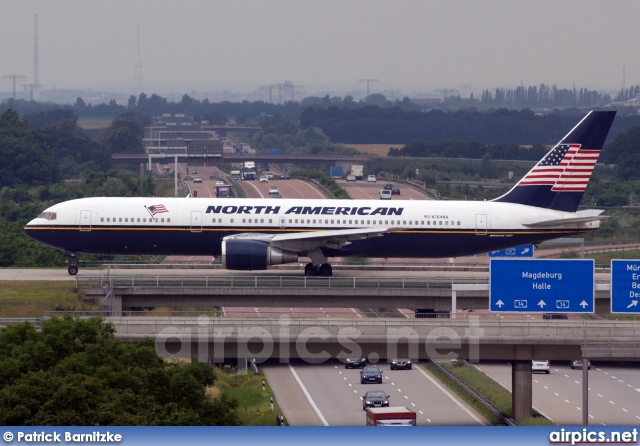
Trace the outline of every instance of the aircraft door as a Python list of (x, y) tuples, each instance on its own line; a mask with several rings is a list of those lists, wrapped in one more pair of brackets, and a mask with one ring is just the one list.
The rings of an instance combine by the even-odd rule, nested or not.
[(91, 210), (81, 210), (80, 213), (79, 231), (91, 231)]
[(485, 214), (476, 214), (476, 235), (486, 235), (487, 233), (487, 215)]
[(286, 217), (280, 217), (279, 221), (279, 225), (282, 229), (286, 228)]
[(191, 232), (202, 232), (202, 211), (191, 211), (190, 218), (190, 228)]

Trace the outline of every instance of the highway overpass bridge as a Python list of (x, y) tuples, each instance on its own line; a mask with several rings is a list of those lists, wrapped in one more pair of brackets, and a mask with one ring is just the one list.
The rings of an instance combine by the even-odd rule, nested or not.
[[(464, 358), (472, 362), (483, 360), (504, 360), (512, 363), (512, 399), (514, 420), (519, 421), (532, 414), (532, 359), (566, 360), (582, 358), (584, 360), (622, 360), (637, 361), (640, 356), (640, 322), (598, 321), (530, 321), (466, 319), (387, 319), (291, 318), (287, 316), (276, 318), (237, 318), (201, 316), (189, 318), (156, 318), (136, 316), (132, 317), (112, 317), (107, 319), (116, 326), (116, 337), (126, 341), (135, 341), (150, 337), (155, 339), (156, 351), (163, 356), (209, 358), (219, 362), (237, 358), (254, 358), (256, 363), (271, 360), (287, 363), (295, 359), (318, 364), (333, 358), (364, 357), (371, 362), (386, 361), (392, 358), (405, 357), (417, 360)], [(583, 374), (584, 393), (588, 387), (588, 371), (585, 367)]]
[[(175, 308), (198, 307), (289, 307), (328, 308), (404, 308), (428, 310), (434, 312), (450, 312), (454, 315), (456, 309), (489, 309), (489, 278), (466, 279), (462, 278), (394, 277), (323, 277), (252, 275), (203, 275), (180, 276), (171, 275), (105, 276), (80, 276), (76, 278), (77, 286), (85, 289), (86, 295), (107, 304), (111, 315), (120, 315), (129, 308), (142, 307), (170, 307)], [(607, 311), (610, 307), (610, 283), (596, 283), (596, 310)]]

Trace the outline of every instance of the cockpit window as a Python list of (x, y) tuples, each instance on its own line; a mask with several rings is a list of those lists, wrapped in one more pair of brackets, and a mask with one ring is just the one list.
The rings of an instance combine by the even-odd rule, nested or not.
[(49, 220), (56, 220), (57, 217), (57, 213), (55, 212), (43, 212), (37, 217), (39, 218), (43, 218)]

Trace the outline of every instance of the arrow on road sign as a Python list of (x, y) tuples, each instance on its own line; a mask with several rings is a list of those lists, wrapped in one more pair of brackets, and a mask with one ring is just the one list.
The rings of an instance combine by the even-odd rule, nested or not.
[(630, 304), (626, 307), (629, 308), (637, 306), (638, 302), (637, 300), (632, 300)]
[(500, 300), (499, 300), (496, 302), (496, 306), (500, 307), (500, 308), (505, 304)]
[(583, 300), (579, 305), (582, 306), (583, 309), (589, 305), (586, 301)]
[(542, 307), (546, 306), (546, 303), (542, 300), (540, 300), (537, 305), (541, 307), (539, 308), (544, 308)]

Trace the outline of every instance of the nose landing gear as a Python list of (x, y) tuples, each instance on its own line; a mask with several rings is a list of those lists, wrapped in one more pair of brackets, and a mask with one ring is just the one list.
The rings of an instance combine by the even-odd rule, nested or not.
[(73, 276), (77, 275), (78, 271), (77, 262), (77, 253), (73, 251), (67, 250), (65, 250), (64, 254), (67, 259), (67, 263), (71, 264), (68, 268), (68, 273)]

